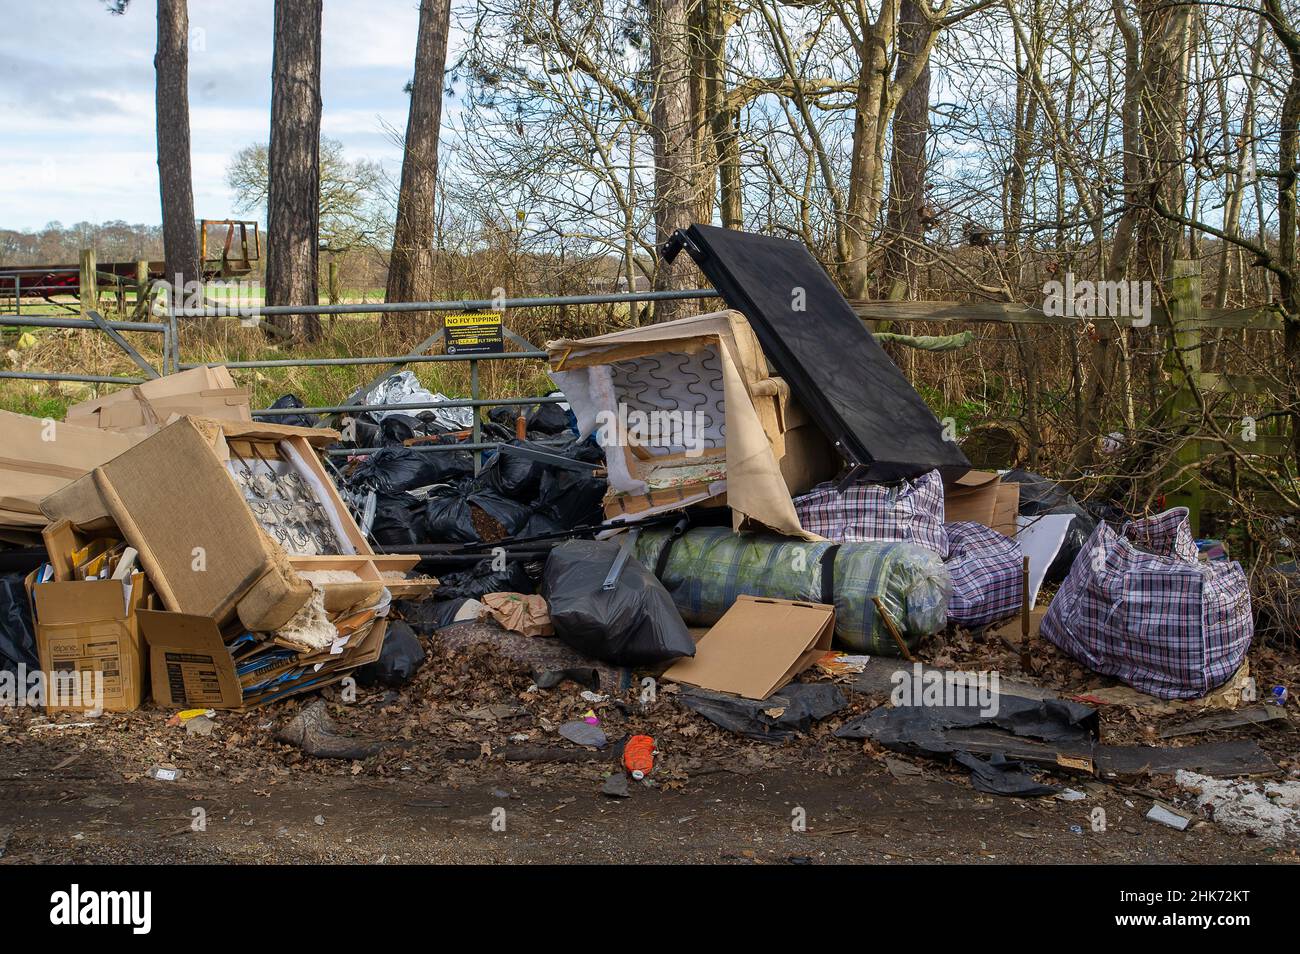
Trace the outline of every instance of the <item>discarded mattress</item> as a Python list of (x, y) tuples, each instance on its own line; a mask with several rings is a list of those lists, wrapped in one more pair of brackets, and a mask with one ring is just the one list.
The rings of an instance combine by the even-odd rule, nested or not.
[(944, 488), (939, 471), (930, 471), (915, 479), (888, 484), (855, 482), (841, 488), (837, 482), (824, 483), (794, 500), (796, 512), (805, 530), (836, 542), (909, 541), (935, 551), (942, 559), (948, 556), (948, 542), (944, 527)]
[(908, 542), (876, 542), (845, 544), (797, 541), (766, 534), (735, 534), (723, 527), (695, 528), (676, 538), (667, 530), (644, 530), (636, 544), (637, 557), (662, 580), (683, 618), (691, 625), (713, 625), (741, 595), (834, 604), (836, 611), (836, 636), (842, 645), (853, 651), (895, 656), (899, 650), (871, 601), (879, 596), (909, 647), (944, 627), (951, 584), (947, 571), (936, 553)]
[(951, 478), (970, 470), (970, 464), (955, 442), (945, 439), (939, 421), (866, 328), (825, 271), (803, 244), (789, 240), (698, 224), (675, 233), (663, 251), (669, 261), (684, 247), (728, 304), (746, 316), (771, 364), (851, 464), (863, 468), (858, 477), (882, 481), (916, 477), (937, 467)]
[(961, 521), (944, 525), (950, 553), (944, 563), (952, 579), (952, 591), (948, 611), (949, 621), (968, 627), (977, 627), (1014, 615), (1020, 611), (1023, 600), (1023, 558), (1020, 545), (1015, 541), (977, 522)]
[(548, 342), (552, 378), (570, 400), (581, 438), (592, 434), (605, 451), (609, 485), (604, 507), (606, 517), (634, 520), (686, 506), (728, 504), (737, 530), (749, 521), (786, 535), (808, 537), (800, 527), (790, 497), (834, 473), (840, 463), (822, 434), (791, 396), (788, 383), (771, 375), (755, 335), (741, 314), (726, 310), (585, 339)]
[(1094, 671), (1115, 677), (1144, 692), (1166, 699), (1199, 697), (1226, 681), (1240, 666), (1254, 634), (1248, 582), (1239, 562), (1222, 561), (1199, 562), (1186, 509), (1181, 507), (1125, 524), (1119, 535), (1104, 522), (1098, 525), (1078, 556), (1040, 625), (1043, 636)]

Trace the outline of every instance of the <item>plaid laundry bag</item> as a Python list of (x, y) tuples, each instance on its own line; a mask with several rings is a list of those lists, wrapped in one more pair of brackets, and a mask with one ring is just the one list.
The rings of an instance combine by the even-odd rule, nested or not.
[(1225, 682), (1241, 665), (1254, 633), (1248, 582), (1239, 562), (1199, 562), (1186, 508), (1179, 508), (1125, 524), (1120, 535), (1103, 522), (1099, 524), (1078, 556), (1040, 625), (1043, 635), (1068, 654), (1099, 673), (1116, 677), (1144, 692), (1166, 699), (1199, 697)]
[(1020, 611), (1023, 598), (1023, 555), (1019, 543), (992, 529), (976, 522), (963, 521), (944, 524), (949, 544), (949, 554), (944, 563), (951, 577), (952, 591), (948, 606), (948, 620), (970, 628), (981, 626), (1014, 615)]
[(824, 482), (793, 501), (802, 528), (834, 542), (908, 541), (935, 551), (942, 559), (948, 555), (948, 542), (944, 527), (944, 491), (939, 471), (935, 470), (914, 479), (889, 484), (853, 483), (840, 492), (837, 482)]

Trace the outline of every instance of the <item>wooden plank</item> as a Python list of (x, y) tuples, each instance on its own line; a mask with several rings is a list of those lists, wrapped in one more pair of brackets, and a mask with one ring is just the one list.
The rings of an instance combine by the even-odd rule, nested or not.
[(1200, 380), (1200, 387), (1203, 392), (1234, 394), (1266, 395), (1276, 397), (1285, 389), (1285, 383), (1272, 376), (1255, 374), (1243, 374), (1212, 372), (1202, 372)]
[[(860, 318), (873, 321), (902, 321), (994, 323), (1066, 327), (1077, 324), (1084, 319), (1045, 315), (1040, 308), (1013, 303), (981, 302), (856, 300), (850, 303)], [(1272, 307), (1236, 309), (1204, 309), (1193, 319), (1182, 319), (1186, 328), (1267, 331), (1283, 330), (1284, 323), (1279, 311)], [(1170, 327), (1170, 319), (1163, 308), (1153, 304), (1151, 309), (1152, 327)]]

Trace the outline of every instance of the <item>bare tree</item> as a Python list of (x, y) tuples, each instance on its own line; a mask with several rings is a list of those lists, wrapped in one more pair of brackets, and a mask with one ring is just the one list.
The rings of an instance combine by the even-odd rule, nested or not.
[[(180, 284), (201, 279), (193, 201), (188, 94), (188, 17), (187, 0), (157, 0), (157, 43), (154, 61), (156, 76), (155, 91), (156, 137), (166, 280)], [(130, 0), (104, 0), (111, 15), (123, 15), (129, 6)]]
[[(886, 230), (889, 243), (885, 260), (885, 288), (889, 297), (902, 297), (903, 293), (914, 293), (916, 285), (915, 257), (933, 213), (926, 204), (926, 180), (930, 98), (929, 36), (933, 29), (919, 0), (901, 0), (896, 81), (914, 72), (914, 79), (902, 95), (894, 118)], [(921, 64), (916, 63), (918, 57), (925, 57)]]
[[(666, 242), (675, 230), (684, 228), (703, 217), (698, 141), (692, 97), (692, 69), (689, 0), (650, 0), (650, 43), (652, 114), (655, 169), (654, 181), (655, 239), (657, 246)], [(689, 287), (695, 268), (687, 256), (679, 256), (672, 265), (662, 264), (656, 271), (655, 290), (671, 290)], [(656, 304), (655, 315), (657, 321), (667, 321), (689, 313), (690, 304), (680, 301), (664, 301)]]
[[(271, 131), (268, 158), (269, 176), (266, 304), (271, 305), (318, 304), (320, 133), (321, 112), (320, 69), (322, 0), (276, 0), (274, 16), (274, 46), (272, 76)], [(272, 323), (302, 340), (316, 340), (322, 335), (319, 317), (309, 315)]]
[(394, 234), (385, 299), (390, 302), (431, 300), (434, 293), (434, 248), (436, 237), (435, 205), (443, 91), (450, 16), (450, 0), (421, 0), (413, 82), (410, 87), (410, 101)]

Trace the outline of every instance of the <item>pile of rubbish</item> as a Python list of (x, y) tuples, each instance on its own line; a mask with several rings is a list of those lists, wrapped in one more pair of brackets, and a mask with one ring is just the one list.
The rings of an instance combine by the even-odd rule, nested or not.
[[(0, 541), (38, 553), (37, 566), (0, 586), (0, 668), (63, 674), (71, 691), (90, 674), (103, 709), (126, 712), (144, 703), (187, 710), (248, 709), (352, 679), (363, 685), (402, 686), (426, 661), (420, 636), (486, 622), (535, 646), (562, 646), (567, 662), (535, 675), (607, 692), (647, 675), (673, 685), (684, 708), (743, 736), (781, 742), (847, 705), (835, 674), (862, 673), (866, 656), (913, 659), (927, 639), (954, 629), (1008, 634), (1025, 649), (1036, 633), (1085, 666), (1161, 700), (1201, 698), (1240, 675), (1253, 632), (1249, 589), (1239, 563), (1202, 559), (1182, 508), (1111, 527), (1050, 480), (1027, 471), (977, 472), (807, 252), (798, 244), (694, 225), (679, 240), (734, 309), (547, 346), (555, 392), (536, 405), (502, 404), (480, 421), (403, 370), (348, 400), (371, 406), (363, 415), (326, 421), (308, 413), (259, 422), (225, 367), (197, 368), (82, 403), (58, 423), (4, 413)], [(1017, 701), (997, 717), (972, 716), (969, 707), (882, 707), (840, 728), (838, 735), (959, 760), (982, 790), (1033, 795), (1041, 786), (1020, 765), (1053, 765), (1058, 742), (1090, 767), (1107, 757), (1087, 706)], [(815, 312), (797, 313), (765, 274), (792, 276), (818, 304)], [(581, 746), (595, 737), (579, 725), (559, 733)], [(85, 696), (50, 698), (46, 709), (77, 708)], [(1045, 611), (1033, 612), (1045, 585), (1058, 588)], [(329, 733), (318, 718), (297, 735)], [(289, 394), (276, 407), (303, 407)]]

